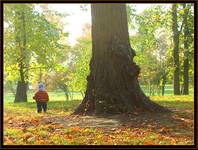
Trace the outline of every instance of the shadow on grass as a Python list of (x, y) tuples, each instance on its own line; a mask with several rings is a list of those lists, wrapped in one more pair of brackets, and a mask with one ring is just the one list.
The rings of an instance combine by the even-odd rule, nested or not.
[(159, 104), (171, 110), (171, 112), (165, 113), (160, 113), (142, 112), (138, 113), (140, 114), (120, 115), (106, 115), (98, 116), (98, 118), (105, 118), (117, 120), (119, 122), (120, 122), (123, 127), (137, 128), (142, 129), (146, 129), (156, 133), (158, 133), (165, 136), (176, 137), (178, 138), (183, 136), (189, 138), (193, 140), (194, 124), (193, 115), (194, 117), (194, 110), (193, 105), (195, 104), (191, 101), (187, 102), (180, 101), (174, 102), (176, 101), (158, 101), (158, 105)]

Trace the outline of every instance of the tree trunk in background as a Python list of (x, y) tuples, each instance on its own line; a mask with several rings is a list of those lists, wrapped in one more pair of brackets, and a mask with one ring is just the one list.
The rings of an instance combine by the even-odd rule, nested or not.
[(164, 96), (165, 92), (165, 87), (167, 80), (167, 75), (168, 73), (164, 71), (162, 78), (162, 96)]
[(20, 62), (20, 66), (19, 64), (20, 70), (20, 75), (21, 81), (18, 81), (17, 86), (15, 98), (14, 102), (27, 102), (27, 88), (28, 84), (29, 83), (25, 82), (24, 71), (24, 67), (23, 62)]
[[(26, 40), (25, 21), (25, 16), (24, 12), (19, 13), (22, 24), (22, 38), (18, 36), (20, 36), (21, 35), (17, 35), (17, 37), (16, 42), (17, 42), (19, 46), (17, 47), (20, 49), (21, 53), (21, 57), (19, 58), (20, 78), (22, 80), (18, 81), (17, 86), (16, 94), (14, 102), (27, 102), (27, 85), (28, 85), (25, 80), (25, 70), (24, 65), (25, 67), (25, 61), (24, 63), (26, 55), (25, 56)], [(22, 41), (22, 46), (21, 44)]]
[(88, 82), (85, 96), (81, 104), (75, 110), (74, 114), (96, 114), (98, 115), (103, 114), (126, 113), (130, 113), (137, 110), (142, 111), (146, 110), (156, 112), (168, 111), (165, 108), (153, 102), (145, 95), (140, 87), (137, 79), (140, 69), (133, 61), (133, 57), (135, 56), (135, 51), (131, 47), (129, 41), (126, 7), (125, 4), (91, 4), (92, 22), (92, 57), (90, 63), (90, 73), (87, 79)]
[(27, 83), (26, 83), (19, 81), (18, 80), (17, 86), (15, 100), (14, 102), (16, 103), (17, 102), (27, 102), (27, 91), (26, 93), (27, 89)]
[(162, 96), (164, 96), (165, 92), (165, 80), (163, 78), (162, 85)]
[(173, 51), (174, 65), (174, 94), (176, 95), (180, 95), (180, 83), (179, 76), (180, 72), (179, 63), (179, 34), (177, 20), (177, 6), (178, 5), (174, 4), (172, 6), (172, 22), (173, 38), (174, 47)]
[(163, 84), (162, 87), (162, 96), (164, 96), (165, 90), (165, 84)]
[[(183, 74), (184, 82), (184, 86), (183, 93), (184, 95), (188, 95), (189, 93), (189, 74), (188, 76), (189, 68), (189, 39), (188, 41), (189, 37), (189, 33), (188, 24), (187, 17), (188, 11), (185, 11), (185, 13), (187, 13), (184, 18), (184, 76)], [(186, 6), (186, 4), (183, 4), (184, 9)]]

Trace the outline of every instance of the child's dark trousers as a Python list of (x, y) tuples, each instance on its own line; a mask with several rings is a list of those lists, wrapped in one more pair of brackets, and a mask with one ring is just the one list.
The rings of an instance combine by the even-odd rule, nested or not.
[(42, 112), (42, 109), (45, 113), (47, 110), (47, 102), (43, 102), (37, 101), (37, 112), (40, 113)]

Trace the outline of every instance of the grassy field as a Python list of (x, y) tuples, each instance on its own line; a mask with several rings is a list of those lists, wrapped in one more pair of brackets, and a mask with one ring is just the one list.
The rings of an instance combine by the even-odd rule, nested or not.
[[(174, 95), (174, 93), (173, 88), (174, 88), (172, 84), (166, 84), (165, 87), (164, 96), (169, 96)], [(146, 95), (150, 95), (149, 92), (149, 91), (146, 87), (145, 85), (141, 85), (142, 90), (143, 90)], [(190, 95), (194, 94), (194, 87), (190, 85), (189, 89), (189, 93)], [(158, 93), (156, 92), (153, 94), (158, 95)], [(161, 92), (160, 90), (160, 94), (161, 96)]]
[[(51, 101), (66, 101), (66, 96), (65, 98), (64, 92), (60, 91), (58, 92), (48, 92), (50, 100)], [(5, 94), (4, 95), (4, 102), (13, 102), (14, 100), (14, 94), (12, 93), (7, 93)], [(82, 100), (82, 96), (80, 92), (76, 92), (73, 94), (73, 98), (71, 99), (70, 97), (69, 100)], [(34, 100), (32, 98), (34, 94), (33, 92), (28, 92), (27, 94), (28, 98), (28, 102), (34, 102)]]
[(29, 98), (27, 103), (13, 103), (13, 96), (8, 94), (4, 95), (4, 144), (7, 145), (78, 145), (190, 145), (194, 144), (194, 130), (194, 123), (193, 119), (194, 115), (193, 96), (155, 96), (151, 97), (152, 100), (172, 110), (172, 113), (164, 114), (145, 113), (133, 114), (129, 117), (125, 118), (121, 116), (111, 116), (107, 118), (92, 116), (82, 116), (70, 115), (79, 104), (81, 102), (80, 95), (75, 95), (76, 100), (68, 101), (64, 100), (64, 95), (59, 93), (49, 93), (51, 98), (48, 104), (48, 113), (37, 114), (36, 109), (36, 105), (32, 98), (31, 94), (28, 95)]
[[(66, 100), (66, 98), (63, 91), (58, 91), (54, 92), (49, 92), (49, 96), (51, 101), (62, 101)], [(165, 87), (165, 91), (164, 96), (172, 96), (173, 94), (173, 85), (169, 84), (168, 83)], [(69, 97), (69, 100), (82, 100), (83, 98), (82, 94), (79, 92), (73, 92), (72, 97)], [(4, 95), (4, 102), (12, 102), (14, 101), (14, 97), (13, 93), (7, 93), (5, 94)], [(28, 94), (28, 102), (34, 102), (34, 100), (32, 98), (34, 94), (34, 93), (29, 91), (27, 94)], [(147, 90), (146, 87), (147, 86), (141, 85), (141, 87), (144, 92), (147, 96), (151, 96), (149, 94), (148, 88)], [(194, 94), (194, 88), (190, 86), (189, 92), (191, 96), (192, 95)], [(156, 92), (155, 95), (158, 95)]]

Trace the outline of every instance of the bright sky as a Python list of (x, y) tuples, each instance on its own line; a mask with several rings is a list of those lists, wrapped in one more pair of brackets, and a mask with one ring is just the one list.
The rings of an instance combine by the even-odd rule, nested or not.
[[(69, 43), (71, 43), (71, 45), (74, 45), (76, 41), (76, 37), (77, 38), (81, 35), (83, 26), (86, 23), (90, 23), (91, 25), (91, 18), (90, 5), (88, 5), (88, 11), (82, 11), (79, 6), (83, 4), (49, 4), (50, 8), (51, 8), (57, 11), (61, 12), (65, 12), (71, 14), (70, 16), (66, 17), (65, 21), (68, 23), (64, 28), (65, 31), (69, 32)], [(153, 4), (133, 4), (136, 5), (137, 12), (140, 13), (146, 8), (152, 5)]]
[(74, 45), (76, 41), (76, 37), (77, 38), (81, 35), (83, 26), (86, 23), (90, 23), (91, 25), (91, 15), (89, 5), (88, 8), (89, 8), (88, 11), (82, 11), (80, 8), (80, 4), (49, 4), (49, 6), (57, 11), (62, 12), (69, 13), (70, 15), (66, 17), (67, 18), (63, 21), (67, 22), (67, 24), (64, 28), (64, 32), (65, 31), (69, 32), (69, 43), (71, 43), (71, 45)]

